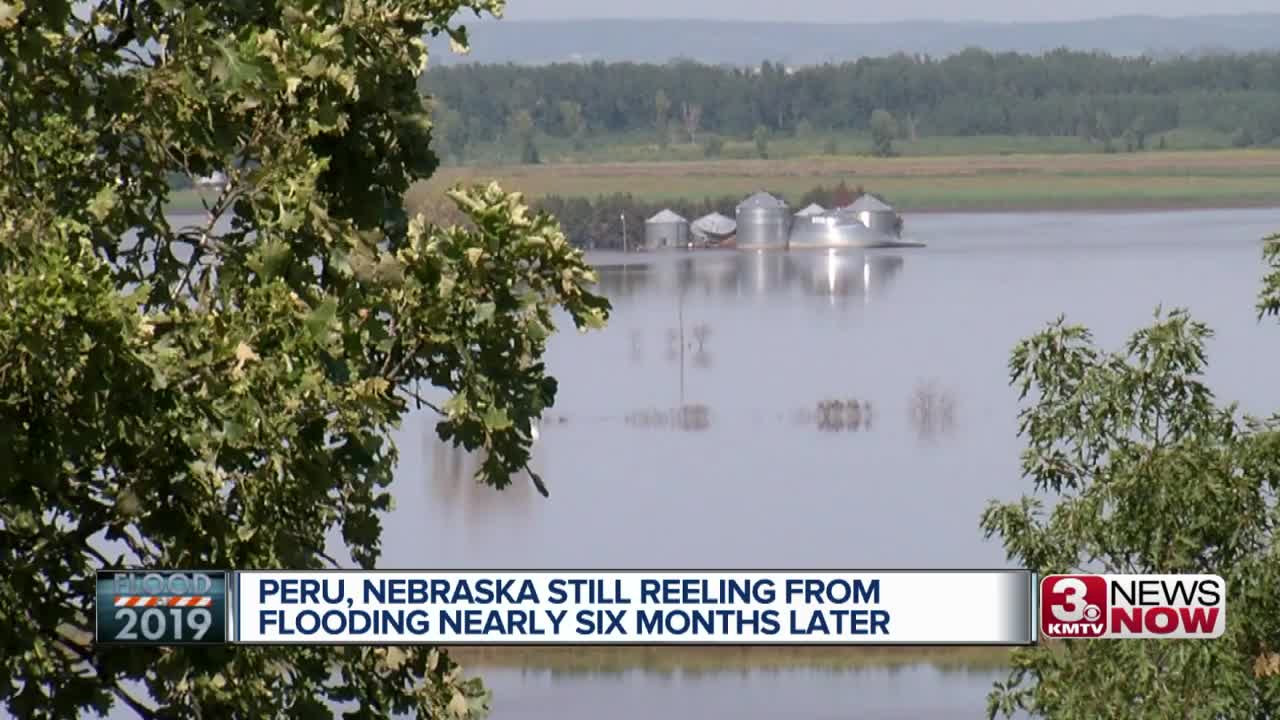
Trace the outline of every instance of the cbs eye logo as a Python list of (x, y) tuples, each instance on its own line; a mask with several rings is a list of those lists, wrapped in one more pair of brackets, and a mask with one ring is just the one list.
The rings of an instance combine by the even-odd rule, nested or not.
[(1107, 581), (1104, 577), (1093, 575), (1049, 575), (1042, 580), (1040, 601), (1041, 631), (1043, 635), (1053, 638), (1088, 638), (1101, 637), (1106, 633)]

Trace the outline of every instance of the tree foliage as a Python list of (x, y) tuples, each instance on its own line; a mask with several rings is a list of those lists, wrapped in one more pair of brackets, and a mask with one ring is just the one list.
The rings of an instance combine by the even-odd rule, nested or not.
[[(1219, 574), (1228, 583), (1228, 627), (1220, 640), (1060, 641), (1016, 652), (1009, 682), (997, 684), (988, 704), (992, 717), (1021, 710), (1052, 718), (1273, 718), (1280, 710), (1280, 549), (1276, 535), (1280, 468), (1280, 415), (1263, 420), (1242, 416), (1235, 405), (1219, 405), (1203, 380), (1210, 329), (1179, 310), (1157, 316), (1154, 324), (1135, 333), (1121, 352), (1105, 352), (1095, 346), (1088, 330), (1061, 320), (1016, 346), (1010, 365), (1012, 380), (1030, 404), (1021, 412), (1021, 433), (1028, 439), (1021, 465), (1038, 493), (1007, 504), (992, 503), (981, 520), (987, 534), (1001, 537), (1011, 560), (1042, 574), (1080, 572)], [(1265, 252), (1271, 268), (1258, 308), (1264, 315), (1280, 312), (1280, 254), (1272, 237)]]
[(421, 78), (421, 88), (459, 109), (471, 128), (474, 142), (488, 142), (501, 133), (510, 114), (529, 107), (539, 131), (551, 136), (572, 137), (555, 107), (560, 99), (578, 102), (592, 131), (603, 134), (646, 133), (654, 127), (656, 93), (661, 92), (673, 108), (696, 103), (701, 109), (698, 126), (705, 132), (746, 139), (762, 124), (775, 136), (788, 136), (810, 125), (822, 131), (870, 131), (871, 113), (879, 107), (906, 121), (905, 129), (923, 136), (1023, 135), (1103, 138), (1098, 113), (1109, 120), (1112, 139), (1141, 123), (1144, 136), (1179, 129), (1211, 130), (1228, 135), (1243, 126), (1254, 143), (1265, 146), (1280, 136), (1280, 59), (1273, 53), (1189, 57), (1160, 60), (1061, 50), (1039, 55), (995, 53), (973, 48), (944, 58), (898, 55), (786, 70), (781, 64), (769, 62), (747, 69), (678, 62), (663, 65), (627, 63), (569, 63), (534, 66), (464, 64), (434, 68)]
[(899, 132), (898, 124), (892, 114), (883, 109), (877, 109), (871, 114), (870, 125), (872, 140), (872, 154), (881, 157), (888, 157), (894, 154), (892, 143), (898, 136)]
[[(94, 648), (89, 644), (93, 571), (104, 566), (318, 568), (331, 565), (325, 542), (337, 536), (359, 567), (375, 565), (396, 452), (389, 435), (409, 410), (418, 385), (442, 390), (440, 437), (488, 453), (479, 478), (500, 489), (528, 466), (531, 425), (556, 395), (542, 358), (558, 307), (582, 330), (605, 322), (609, 305), (587, 289), (595, 277), (554, 221), (494, 185), (452, 191), (463, 225), (444, 227), (403, 211), (404, 190), (436, 169), (430, 120), (414, 82), (426, 63), (424, 36), (445, 32), (462, 44), (466, 32), (448, 23), (461, 10), (500, 12), (494, 0), (386, 0), (376, 3), (288, 2), (238, 3), (120, 0), (92, 3), (0, 2), (0, 354), (0, 623), (0, 705), (21, 717), (69, 717), (123, 700), (145, 716), (254, 718), (326, 716), (334, 703), (355, 703), (358, 717), (468, 715), (483, 708), (487, 696), (444, 653), (432, 648)], [(164, 212), (171, 174), (197, 177), (224, 170), (229, 183), (208, 200), (208, 218), (170, 217)]]

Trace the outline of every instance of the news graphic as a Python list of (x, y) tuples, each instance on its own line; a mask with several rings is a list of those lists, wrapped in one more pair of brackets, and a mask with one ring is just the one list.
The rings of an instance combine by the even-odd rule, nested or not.
[(1210, 639), (1219, 637), (1225, 632), (1226, 590), (1224, 579), (1214, 575), (1049, 575), (1042, 578), (1040, 592), (1041, 633), (1046, 637), (1065, 639), (1116, 638)]
[(1035, 643), (1034, 576), (1026, 571), (647, 571), (479, 571), (457, 572), (411, 571), (243, 571), (235, 573), (235, 641), (250, 644), (652, 645), (764, 645), (777, 644), (1025, 645)]
[(229, 571), (144, 570), (98, 571), (96, 579), (96, 619), (95, 642), (99, 644), (135, 645), (223, 644), (227, 642)]

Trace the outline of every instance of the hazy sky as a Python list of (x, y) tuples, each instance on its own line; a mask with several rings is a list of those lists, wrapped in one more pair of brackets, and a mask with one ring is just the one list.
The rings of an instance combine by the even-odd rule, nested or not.
[(1011, 21), (1042, 21), (1071, 20), (1133, 14), (1172, 16), (1261, 12), (1277, 12), (1280, 7), (1276, 0), (1222, 0), (1213, 4), (1200, 0), (1077, 0), (1065, 3), (1030, 0), (896, 0), (889, 2), (851, 2), (844, 0), (676, 0), (507, 0), (506, 18), (514, 19), (617, 18), (733, 18), (743, 20), (799, 20), (845, 22), (869, 22), (914, 19)]

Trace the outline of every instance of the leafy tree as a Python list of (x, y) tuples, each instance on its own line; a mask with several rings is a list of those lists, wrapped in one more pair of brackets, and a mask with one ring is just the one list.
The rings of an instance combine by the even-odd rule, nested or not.
[[(1037, 495), (987, 508), (981, 523), (987, 534), (1001, 536), (1011, 560), (1042, 574), (1084, 571), (1126, 573), (1213, 573), (1227, 581), (1229, 614), (1226, 635), (1217, 641), (1062, 641), (1017, 651), (1008, 683), (998, 683), (989, 700), (990, 714), (1012, 716), (1017, 709), (1053, 718), (1263, 718), (1280, 714), (1280, 552), (1276, 495), (1280, 488), (1280, 415), (1263, 420), (1241, 416), (1235, 405), (1219, 405), (1202, 379), (1210, 330), (1181, 310), (1157, 315), (1154, 325), (1135, 333), (1121, 352), (1097, 349), (1088, 330), (1061, 320), (1016, 346), (1010, 366), (1013, 382), (1031, 403), (1021, 412), (1021, 432), (1029, 441), (1021, 462), (1038, 495), (1050, 495), (1052, 509)], [(1263, 314), (1280, 314), (1280, 236), (1269, 238), (1266, 253), (1270, 266), (1259, 308)]]
[(704, 152), (704, 156), (710, 158), (719, 158), (723, 152), (724, 142), (723, 138), (717, 135), (708, 135), (703, 146)]
[(570, 101), (561, 101), (558, 105), (564, 129), (567, 135), (572, 138), (574, 149), (579, 151), (585, 148), (585, 137), (586, 125), (582, 113), (581, 104)]
[[(541, 133), (558, 134), (561, 122), (554, 103), (538, 103), (545, 97), (580, 102), (587, 125), (604, 135), (666, 129), (679, 108), (696, 103), (702, 110), (698, 130), (729, 136), (749, 137), (756, 124), (764, 123), (772, 133), (804, 135), (808, 125), (833, 130), (869, 131), (871, 109), (882, 108), (901, 120), (900, 138), (913, 140), (920, 134), (960, 136), (1006, 134), (1079, 137), (1104, 142), (1097, 124), (1099, 110), (1110, 116), (1113, 143), (1140, 119), (1147, 135), (1185, 127), (1228, 133), (1247, 126), (1260, 144), (1280, 135), (1280, 73), (1277, 53), (1169, 58), (1113, 57), (1086, 52), (1058, 51), (1037, 55), (970, 50), (943, 58), (893, 56), (787, 70), (781, 63), (763, 63), (756, 72), (684, 62), (659, 65), (625, 63), (553, 64), (544, 66), (470, 65), (434, 68), (421, 79), (422, 91), (439, 96), (464, 115), (476, 141), (495, 141), (513, 112), (529, 107)], [(659, 121), (655, 99), (660, 90), (670, 103)]]
[(1232, 146), (1236, 148), (1247, 148), (1254, 144), (1252, 135), (1247, 128), (1239, 128), (1232, 134)]
[(525, 164), (538, 164), (540, 160), (535, 141), (536, 127), (531, 113), (527, 110), (520, 110), (512, 116), (509, 124), (511, 134), (520, 147), (521, 157), (521, 162)]
[(658, 90), (654, 98), (655, 124), (659, 146), (664, 149), (668, 146), (670, 140), (669, 117), (672, 103), (664, 90)]
[(870, 125), (872, 140), (872, 151), (874, 155), (882, 157), (892, 156), (894, 152), (892, 145), (893, 140), (898, 136), (898, 125), (892, 114), (883, 109), (877, 109), (871, 114)]
[(827, 155), (837, 155), (839, 152), (839, 147), (837, 138), (833, 135), (832, 136), (828, 136), (823, 145), (823, 153)]
[(1147, 138), (1147, 129), (1145, 117), (1140, 114), (1134, 118), (1130, 128), (1134, 136), (1136, 143), (1136, 149), (1140, 151), (1146, 150)]
[[(423, 36), (445, 32), (462, 44), (466, 33), (448, 23), (458, 10), (500, 11), (493, 0), (388, 0), (375, 4), (311, 3), (97, 2), (88, 8), (68, 0), (0, 4), (0, 427), (0, 705), (19, 717), (72, 717), (123, 702), (145, 717), (321, 717), (336, 703), (355, 702), (364, 718), (467, 716), (485, 707), (486, 694), (478, 681), (464, 679), (446, 652), (426, 647), (94, 648), (90, 643), (93, 572), (101, 567), (326, 567), (326, 540), (337, 536), (360, 568), (376, 565), (396, 450), (389, 435), (415, 402), (417, 385), (439, 389), (440, 438), (486, 453), (479, 477), (501, 489), (528, 467), (531, 424), (554, 400), (556, 385), (541, 359), (559, 307), (582, 329), (604, 323), (609, 305), (587, 289), (595, 276), (552, 220), (494, 185), (450, 192), (466, 226), (443, 227), (403, 211), (406, 188), (435, 171), (431, 124), (414, 81), (426, 61)], [(197, 177), (222, 169), (230, 181), (209, 204), (209, 222), (166, 216), (170, 172)]]
[(690, 144), (697, 144), (696, 134), (701, 120), (702, 108), (700, 104), (685, 102), (682, 106), (682, 121), (685, 131), (688, 135)]
[(460, 163), (465, 162), (467, 147), (470, 138), (467, 124), (458, 111), (440, 103), (430, 109), (434, 127), (433, 136), (436, 142), (437, 153), (441, 155), (451, 155)]
[(758, 125), (753, 132), (753, 139), (757, 154), (761, 159), (768, 159), (768, 151), (769, 133), (767, 128), (762, 125)]

